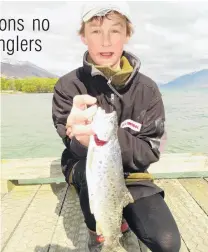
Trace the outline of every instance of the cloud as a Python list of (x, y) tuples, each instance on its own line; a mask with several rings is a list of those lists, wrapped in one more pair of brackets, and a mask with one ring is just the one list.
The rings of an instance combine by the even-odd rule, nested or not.
[[(141, 61), (141, 72), (148, 75), (157, 82), (167, 82), (181, 75), (208, 67), (208, 50), (207, 52), (208, 36), (207, 30), (208, 24), (208, 3), (206, 2), (144, 2), (129, 2), (130, 7), (135, 30), (135, 33), (125, 49), (130, 51), (138, 56)], [(64, 74), (81, 65), (84, 52), (87, 48), (82, 44), (77, 32), (80, 26), (80, 10), (83, 2), (19, 2), (2, 2), (3, 14), (2, 18), (24, 18), (25, 30), (18, 33), (22, 38), (41, 38), (43, 47), (42, 51), (38, 53), (34, 51), (28, 52), (17, 52), (11, 57), (20, 60), (28, 60), (50, 71), (60, 75)], [(32, 18), (37, 18), (42, 19), (47, 18), (50, 22), (50, 28), (48, 32), (40, 31), (32, 32)], [(14, 32), (2, 32), (4, 38), (7, 39), (17, 34)], [(9, 58), (9, 56), (4, 52), (3, 57)]]

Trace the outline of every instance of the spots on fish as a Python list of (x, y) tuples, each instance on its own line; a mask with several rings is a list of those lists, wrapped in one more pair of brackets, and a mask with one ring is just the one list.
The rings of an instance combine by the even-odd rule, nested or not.
[[(120, 229), (122, 218), (123, 207), (124, 201), (127, 202), (131, 199), (125, 196), (129, 193), (126, 187), (123, 172), (121, 153), (119, 143), (117, 138), (116, 129), (117, 125), (113, 125), (114, 127), (111, 133), (112, 134), (108, 142), (103, 146), (99, 146), (93, 145), (93, 139), (91, 139), (88, 150), (92, 150), (91, 157), (92, 157), (91, 164), (92, 167), (91, 172), (92, 177), (90, 180), (91, 184), (88, 185), (92, 192), (89, 197), (92, 197), (91, 202), (93, 205), (94, 214), (95, 218), (99, 223), (100, 229), (102, 229), (103, 234), (113, 237), (118, 237), (120, 234)], [(106, 116), (106, 124), (105, 121), (105, 114), (102, 114), (103, 126), (106, 130), (110, 129), (109, 123), (111, 123), (111, 127), (114, 119), (110, 118), (113, 121), (109, 122)], [(99, 120), (99, 115), (97, 115), (96, 120)], [(108, 135), (102, 135), (106, 137)], [(90, 148), (91, 145), (94, 148)], [(87, 166), (86, 169), (90, 169)], [(87, 176), (87, 181), (89, 178)]]

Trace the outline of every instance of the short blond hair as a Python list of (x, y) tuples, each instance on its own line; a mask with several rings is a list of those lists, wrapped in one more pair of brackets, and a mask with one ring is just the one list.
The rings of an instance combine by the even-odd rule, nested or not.
[[(95, 16), (93, 17), (88, 21), (87, 22), (88, 23), (94, 20), (96, 20), (100, 21), (101, 26), (103, 22), (105, 17), (109, 19), (111, 19), (108, 17), (112, 14), (116, 14), (120, 16), (124, 21), (125, 19), (126, 25), (126, 36), (132, 37), (131, 36), (133, 35), (134, 31), (132, 24), (125, 16), (116, 11), (112, 11), (110, 12), (105, 16)], [(80, 29), (78, 31), (78, 35), (82, 35), (84, 36), (85, 32), (84, 34), (85, 28), (85, 22), (83, 21), (82, 21)]]

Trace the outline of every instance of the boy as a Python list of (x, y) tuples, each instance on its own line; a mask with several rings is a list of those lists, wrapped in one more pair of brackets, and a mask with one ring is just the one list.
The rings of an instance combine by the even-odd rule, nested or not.
[(83, 57), (83, 66), (70, 72), (59, 79), (54, 88), (52, 111), (54, 124), (66, 147), (62, 155), (61, 165), (67, 183), (74, 185), (80, 200), (80, 204), (90, 236), (88, 244), (90, 252), (100, 252), (104, 240), (96, 235), (96, 223), (94, 217), (90, 212), (85, 168), (89, 138), (92, 133), (91, 120), (99, 105), (109, 113), (113, 109), (117, 111), (119, 128), (118, 137), (121, 148), (124, 173), (125, 178), (128, 178), (127, 186), (135, 201), (124, 208), (123, 216), (127, 223), (123, 223), (121, 227), (124, 234), (122, 239), (124, 244), (130, 228), (136, 235), (152, 252), (178, 252), (180, 248), (180, 234), (174, 218), (164, 200), (164, 191), (153, 183), (147, 170), (151, 163), (159, 161), (161, 140), (164, 134), (164, 127), (165, 115), (163, 103), (158, 87), (150, 78), (139, 72), (140, 61), (134, 54), (124, 51), (124, 46), (132, 35), (133, 30), (128, 6), (125, 2), (107, 3), (99, 3), (88, 4), (83, 8), (82, 17), (82, 24), (79, 32), (82, 41), (88, 48)]

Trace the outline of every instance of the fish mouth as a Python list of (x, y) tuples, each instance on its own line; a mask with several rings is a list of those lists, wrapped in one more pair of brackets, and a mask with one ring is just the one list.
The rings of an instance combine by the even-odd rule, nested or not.
[(97, 146), (102, 146), (106, 144), (107, 142), (108, 141), (100, 140), (96, 134), (94, 136), (94, 140)]

